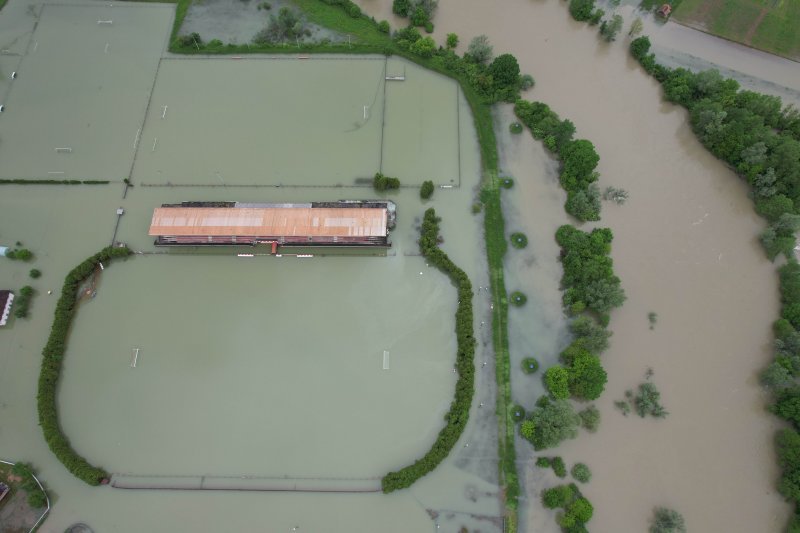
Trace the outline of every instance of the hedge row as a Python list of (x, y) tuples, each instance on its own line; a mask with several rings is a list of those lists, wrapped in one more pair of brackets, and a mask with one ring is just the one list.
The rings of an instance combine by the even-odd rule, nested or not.
[(75, 476), (90, 485), (97, 485), (107, 481), (109, 474), (101, 468), (92, 465), (72, 448), (59, 423), (57, 400), (58, 382), (67, 345), (67, 339), (76, 308), (79, 287), (94, 271), (100, 262), (107, 264), (113, 259), (126, 257), (132, 253), (127, 247), (107, 247), (86, 260), (69, 272), (65, 279), (61, 294), (56, 306), (51, 332), (42, 353), (43, 357), (39, 379), (37, 395), (39, 422), (49, 447), (63, 465)]
[(467, 274), (452, 262), (447, 255), (438, 247), (440, 219), (436, 217), (435, 210), (431, 207), (425, 213), (421, 231), (420, 250), (426, 260), (447, 275), (456, 286), (458, 293), (458, 305), (456, 313), (456, 328), (457, 346), (456, 369), (458, 376), (455, 391), (455, 396), (445, 417), (446, 423), (430, 450), (420, 459), (398, 471), (388, 473), (382, 480), (382, 488), (384, 493), (409, 487), (416, 481), (436, 468), (448, 455), (460, 437), (467, 423), (474, 392), (474, 358), (475, 344), (473, 325), (472, 286)]
[(515, 103), (514, 111), (519, 120), (529, 128), (534, 138), (542, 141), (546, 148), (561, 160), (560, 183), (568, 194), (565, 210), (581, 221), (600, 220), (600, 195), (595, 183), (600, 175), (595, 170), (599, 161), (599, 156), (591, 142), (583, 139), (573, 140), (575, 126), (570, 120), (563, 120), (544, 103), (519, 100)]
[(63, 180), (41, 179), (0, 179), (0, 185), (14, 184), (15, 185), (88, 185), (107, 184), (111, 182), (105, 180)]

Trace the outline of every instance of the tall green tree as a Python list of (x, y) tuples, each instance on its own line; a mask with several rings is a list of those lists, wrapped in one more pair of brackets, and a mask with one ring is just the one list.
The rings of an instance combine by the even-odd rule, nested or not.
[(555, 400), (533, 410), (529, 415), (529, 419), (534, 425), (533, 436), (529, 439), (537, 450), (554, 447), (564, 440), (574, 438), (581, 421), (568, 400)]

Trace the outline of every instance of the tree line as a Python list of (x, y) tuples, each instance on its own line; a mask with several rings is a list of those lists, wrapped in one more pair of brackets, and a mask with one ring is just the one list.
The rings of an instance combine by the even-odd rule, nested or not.
[(429, 208), (424, 215), (419, 243), (420, 250), (426, 261), (445, 273), (457, 288), (458, 298), (455, 326), (457, 342), (456, 371), (458, 376), (455, 391), (455, 396), (445, 417), (445, 425), (439, 433), (431, 449), (422, 457), (411, 464), (395, 472), (390, 472), (382, 478), (382, 488), (384, 493), (409, 487), (417, 480), (433, 470), (446, 458), (460, 437), (469, 419), (469, 413), (474, 393), (474, 354), (476, 342), (474, 338), (473, 323), (472, 286), (467, 274), (450, 260), (446, 253), (439, 248), (439, 220), (433, 208)]
[(75, 476), (90, 485), (98, 485), (107, 481), (109, 474), (101, 468), (92, 465), (72, 448), (59, 423), (57, 399), (57, 390), (64, 357), (67, 349), (67, 339), (78, 301), (78, 291), (81, 284), (91, 275), (101, 262), (107, 265), (114, 259), (128, 257), (132, 252), (126, 247), (106, 247), (71, 270), (66, 277), (56, 307), (49, 337), (42, 353), (43, 357), (38, 384), (37, 400), (39, 420), (46, 442), (59, 461)]
[(795, 505), (795, 512), (787, 530), (800, 533), (800, 404), (800, 316), (800, 266), (794, 258), (795, 233), (800, 227), (800, 112), (792, 106), (783, 106), (780, 98), (741, 89), (737, 81), (722, 77), (717, 70), (709, 70), (695, 73), (683, 68), (671, 69), (657, 63), (648, 37), (644, 36), (631, 41), (630, 52), (646, 70), (662, 84), (665, 98), (689, 110), (691, 126), (698, 139), (714, 155), (725, 162), (750, 185), (756, 212), (770, 223), (759, 238), (771, 260), (783, 253), (789, 262), (780, 268), (781, 316), (773, 325), (775, 359), (761, 374), (761, 381), (773, 394), (773, 402), (768, 408), (775, 414), (791, 423), (792, 427), (777, 432), (775, 442), (779, 465), (782, 471), (777, 487), (784, 497)]
[(573, 123), (567, 119), (563, 120), (545, 103), (519, 100), (515, 104), (514, 111), (519, 120), (529, 128), (534, 138), (541, 140), (546, 148), (560, 160), (561, 166), (559, 181), (568, 195), (564, 210), (581, 221), (595, 221), (600, 219), (600, 192), (595, 183), (599, 177), (596, 168), (600, 158), (591, 142), (584, 139), (572, 140), (576, 130)]

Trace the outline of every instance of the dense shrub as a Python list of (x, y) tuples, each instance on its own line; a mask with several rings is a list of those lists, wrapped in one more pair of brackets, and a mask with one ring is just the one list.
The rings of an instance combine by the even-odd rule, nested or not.
[(547, 457), (538, 457), (535, 463), (537, 467), (542, 468), (550, 468), (551, 466), (551, 459)]
[(674, 510), (662, 507), (658, 507), (654, 509), (654, 515), (650, 529), (650, 533), (686, 533), (686, 528), (684, 519), (681, 514)]
[(398, 178), (394, 178), (386, 176), (379, 172), (375, 174), (373, 181), (373, 186), (376, 191), (396, 190), (400, 188), (400, 182)]
[(588, 21), (591, 19), (594, 12), (595, 4), (594, 0), (570, 0), (569, 5), (569, 11), (573, 18), (578, 21)]
[(472, 61), (479, 63), (486, 63), (491, 59), (493, 52), (493, 48), (487, 36), (482, 34), (473, 38), (468, 47), (467, 53)]
[(393, 0), (392, 9), (393, 13), (399, 16), (404, 17), (408, 16), (412, 6), (411, 0)]
[(564, 507), (574, 498), (575, 492), (571, 485), (560, 485), (542, 491), (542, 499), (543, 505), (547, 508), (552, 509)]
[[(304, 36), (307, 32), (306, 25), (304, 20), (300, 13), (286, 7), (282, 7), (279, 11), (277, 15), (272, 14), (266, 27), (255, 34), (252, 41), (257, 44), (274, 43), (279, 43), (288, 40), (294, 40)], [(356, 16), (361, 15), (359, 11)], [(359, 8), (353, 4), (356, 9)]]
[(31, 300), (34, 294), (34, 289), (30, 286), (23, 286), (19, 295), (14, 302), (14, 316), (18, 318), (27, 318)]
[(382, 32), (383, 33), (389, 34), (391, 30), (389, 22), (385, 20), (383, 20), (378, 23), (378, 30)]
[(633, 402), (636, 412), (640, 417), (644, 417), (648, 415), (658, 418), (665, 418), (668, 413), (660, 403), (660, 393), (653, 383), (647, 382), (639, 385), (638, 394), (634, 397)]
[(10, 249), (6, 250), (5, 255), (8, 258), (13, 260), (30, 261), (34, 256), (32, 252), (27, 249), (24, 248), (20, 249)]
[(432, 57), (436, 50), (436, 44), (432, 37), (424, 37), (411, 44), (409, 48), (409, 51), (424, 58), (428, 58)]
[(421, 458), (410, 465), (398, 471), (388, 473), (382, 480), (382, 488), (385, 493), (408, 487), (418, 479), (430, 472), (447, 456), (461, 435), (467, 423), (474, 392), (474, 358), (475, 342), (473, 328), (472, 286), (467, 274), (452, 262), (447, 255), (438, 247), (439, 235), (439, 222), (434, 209), (430, 208), (424, 214), (419, 244), (421, 253), (427, 261), (447, 275), (457, 288), (458, 298), (455, 326), (457, 344), (456, 369), (458, 375), (454, 398), (445, 417), (446, 422), (430, 450)]
[(201, 37), (197, 32), (190, 33), (190, 34), (178, 36), (177, 41), (177, 45), (181, 47), (192, 47), (199, 48), (203, 46), (203, 41)]
[(457, 34), (453, 33), (448, 33), (446, 39), (446, 45), (448, 49), (453, 49), (457, 47), (459, 42), (459, 39)]
[(511, 233), (510, 239), (511, 243), (514, 248), (521, 249), (526, 247), (528, 243), (527, 236), (523, 233), (519, 232)]
[(37, 400), (39, 419), (47, 444), (62, 464), (74, 475), (90, 485), (97, 485), (108, 479), (108, 473), (101, 468), (92, 465), (72, 448), (59, 423), (57, 403), (57, 389), (70, 326), (76, 310), (78, 291), (80, 284), (89, 277), (101, 261), (106, 265), (115, 259), (127, 257), (132, 252), (126, 247), (115, 248), (107, 247), (83, 262), (69, 272), (65, 279), (60, 298), (57, 302), (50, 334), (42, 353), (43, 357), (38, 386)]
[(613, 234), (609, 228), (597, 228), (588, 233), (569, 225), (563, 225), (556, 231), (556, 240), (561, 247), (561, 260), (563, 268), (562, 285), (564, 289), (563, 301), (566, 308), (575, 314), (586, 309), (602, 314), (622, 305), (626, 298), (619, 279), (613, 272), (613, 263), (609, 255)]
[(594, 184), (599, 176), (595, 169), (599, 161), (599, 157), (592, 143), (587, 140), (572, 140), (576, 129), (570, 120), (563, 120), (545, 104), (538, 102), (529, 102), (518, 99), (514, 108), (516, 116), (528, 127), (535, 138), (542, 140), (546, 147), (558, 157), (562, 164), (560, 174), (560, 183), (569, 196), (565, 205), (566, 211), (581, 221), (599, 220), (600, 212), (600, 192)]
[(510, 294), (509, 298), (511, 304), (515, 306), (520, 307), (526, 304), (527, 300), (527, 296), (520, 291), (515, 291)]
[(28, 505), (34, 508), (43, 508), (47, 503), (47, 497), (44, 491), (34, 478), (33, 468), (30, 464), (22, 462), (16, 462), (11, 469), (12, 474), (20, 478), (19, 485), (27, 494), (27, 499)]
[(614, 41), (618, 32), (621, 30), (624, 21), (621, 15), (616, 14), (609, 20), (603, 20), (600, 27), (600, 33), (603, 39), (608, 42)]
[(41, 275), (41, 271), (37, 269), (31, 269), (29, 272), (29, 276), (33, 279), (38, 279)]
[(581, 426), (589, 432), (595, 432), (599, 426), (601, 417), (598, 409), (593, 404), (578, 413), (581, 422)]
[(610, 338), (612, 333), (602, 326), (589, 316), (579, 316), (569, 324), (570, 332), (576, 337), (572, 345), (586, 350), (595, 354), (600, 354), (608, 348)]
[(488, 72), (493, 78), (495, 84), (502, 87), (518, 85), (520, 76), (520, 68), (517, 60), (512, 54), (502, 54), (494, 59), (488, 68)]
[(571, 473), (574, 479), (582, 483), (586, 483), (590, 481), (591, 477), (591, 471), (587, 465), (583, 463), (577, 463), (571, 468)]
[(569, 391), (572, 396), (580, 400), (594, 400), (600, 397), (607, 381), (607, 374), (601, 365), (599, 357), (590, 353), (587, 351), (583, 351), (568, 362), (566, 368), (568, 375)]
[(565, 511), (557, 516), (557, 520), (563, 531), (568, 533), (587, 532), (585, 525), (593, 517), (593, 506), (587, 499), (582, 496), (577, 486), (573, 484), (562, 485), (547, 489), (542, 492), (542, 500), (545, 507), (552, 509), (561, 508)]
[(562, 478), (566, 477), (567, 473), (566, 466), (563, 460), (560, 456), (552, 458), (551, 463), (552, 468), (554, 473), (557, 477)]
[(536, 450), (555, 447), (564, 440), (574, 438), (577, 434), (577, 430), (580, 420), (569, 401), (563, 400), (554, 400), (542, 405), (538, 405), (528, 416), (523, 424), (528, 423), (529, 430), (527, 435), (521, 430), (522, 436), (531, 442)]
[(428, 180), (424, 181), (420, 189), (420, 195), (421, 199), (429, 199), (433, 195), (434, 191), (434, 185), (432, 181)]
[(547, 369), (543, 376), (545, 386), (553, 398), (560, 399), (564, 399), (568, 398), (570, 394), (569, 389), (569, 373), (564, 367), (558, 366), (554, 366)]

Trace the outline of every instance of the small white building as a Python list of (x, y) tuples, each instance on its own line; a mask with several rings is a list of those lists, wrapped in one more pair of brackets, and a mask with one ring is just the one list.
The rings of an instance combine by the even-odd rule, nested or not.
[(0, 290), (0, 326), (4, 326), (7, 322), (9, 316), (13, 301), (14, 295), (11, 291), (7, 290)]

